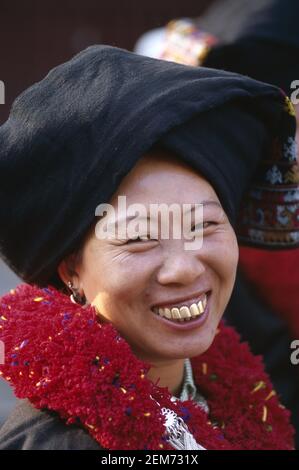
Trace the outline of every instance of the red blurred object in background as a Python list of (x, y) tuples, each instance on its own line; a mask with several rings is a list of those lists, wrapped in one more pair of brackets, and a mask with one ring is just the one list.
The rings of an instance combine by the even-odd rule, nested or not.
[(245, 247), (240, 247), (240, 267), (247, 278), (255, 287), (255, 289), (259, 296), (272, 307), (275, 312), (285, 320), (289, 327), (291, 334), (294, 338), (299, 338), (299, 293), (298, 289), (299, 277), (299, 249), (295, 249), (280, 251), (268, 251)]

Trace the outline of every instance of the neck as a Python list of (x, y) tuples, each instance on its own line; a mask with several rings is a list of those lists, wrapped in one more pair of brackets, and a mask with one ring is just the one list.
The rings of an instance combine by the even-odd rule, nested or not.
[(172, 361), (164, 361), (152, 363), (152, 366), (148, 372), (147, 378), (160, 387), (167, 387), (170, 393), (175, 396), (179, 396), (183, 382), (184, 376), (184, 359), (179, 359)]

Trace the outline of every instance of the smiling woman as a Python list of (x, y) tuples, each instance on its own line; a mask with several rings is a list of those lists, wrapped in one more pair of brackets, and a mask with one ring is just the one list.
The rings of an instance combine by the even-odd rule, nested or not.
[[(204, 353), (211, 344), (221, 317), (229, 300), (234, 282), (238, 257), (238, 248), (235, 233), (224, 211), (216, 204), (206, 204), (202, 221), (210, 223), (204, 230), (204, 243), (201, 250), (184, 250), (185, 238), (173, 239), (171, 231), (169, 239), (130, 241), (115, 239), (102, 240), (97, 238), (94, 231), (84, 243), (81, 260), (75, 267), (64, 261), (59, 265), (59, 272), (66, 285), (73, 271), (73, 282), (86, 297), (88, 302), (96, 306), (101, 319), (112, 323), (131, 346), (136, 356), (153, 365), (149, 375), (152, 380), (160, 378), (160, 386), (169, 386), (171, 393), (178, 394), (183, 381), (184, 359)], [(157, 151), (145, 155), (122, 181), (111, 201), (115, 206), (120, 195), (126, 195), (127, 204), (142, 203), (147, 207), (158, 200), (169, 206), (175, 202), (180, 205), (208, 199), (220, 204), (214, 189), (205, 179), (175, 158), (171, 159), (165, 151)], [(205, 301), (205, 311), (198, 310), (196, 303)], [(157, 315), (152, 310), (160, 307), (169, 307)], [(186, 317), (193, 316), (194, 311), (197, 319), (186, 323)]]
[[(0, 374), (14, 386), (16, 397), (23, 399), (0, 432), (0, 448), (37, 449), (293, 449), (293, 434), (288, 411), (281, 406), (259, 358), (254, 357), (235, 332), (221, 322), (234, 285), (238, 260), (238, 240), (250, 244), (270, 243), (272, 248), (298, 245), (298, 224), (291, 214), (287, 228), (278, 226), (269, 234), (268, 219), (258, 225), (254, 209), (258, 202), (257, 186), (270, 195), (276, 190), (275, 167), (280, 164), (287, 171), (286, 180), (297, 169), (291, 143), (295, 132), (294, 110), (286, 97), (277, 88), (235, 74), (191, 67), (144, 57), (110, 46), (93, 46), (51, 71), (42, 81), (25, 91), (13, 105), (10, 119), (1, 127), (0, 180), (1, 196), (0, 214), (5, 221), (0, 233), (2, 256), (26, 282), (2, 297), (0, 307), (0, 335), (6, 346), (6, 359)], [(198, 223), (192, 210), (189, 231), (177, 238), (172, 225), (168, 236), (163, 236), (164, 217), (149, 219), (156, 235), (144, 228), (135, 236), (99, 237), (96, 208), (101, 204), (109, 204), (117, 212), (120, 197), (125, 197), (128, 205), (141, 204), (149, 215), (151, 204), (163, 204), (167, 207), (202, 204), (202, 218)], [(202, 237), (201, 247), (186, 250), (185, 241)], [(24, 200), (20, 195), (23, 186), (33, 192)], [(12, 204), (18, 217), (11, 212)]]

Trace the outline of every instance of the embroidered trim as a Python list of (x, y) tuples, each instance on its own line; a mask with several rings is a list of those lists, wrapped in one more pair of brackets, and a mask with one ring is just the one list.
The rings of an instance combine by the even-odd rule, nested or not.
[[(284, 107), (281, 126), (282, 138), (273, 138), (273, 144), (270, 152), (260, 164), (257, 172), (253, 179), (249, 192), (245, 195), (241, 206), (236, 230), (240, 243), (245, 245), (277, 249), (299, 247), (299, 218), (298, 213), (299, 199), (298, 195), (299, 181), (299, 166), (297, 158), (297, 148), (295, 138), (296, 126), (295, 109), (287, 95), (281, 90)], [(166, 26), (166, 39), (163, 53), (160, 58), (194, 66), (200, 66), (211, 49), (217, 42), (216, 38), (200, 30), (194, 21), (188, 17), (169, 22)], [(283, 208), (276, 204), (275, 198), (277, 189), (281, 189), (285, 199), (293, 190), (293, 200), (294, 206), (287, 206)], [(262, 186), (262, 197), (256, 199), (254, 191)], [(264, 225), (263, 220), (271, 220), (272, 226)]]
[(200, 30), (190, 18), (182, 18), (184, 19), (172, 20), (166, 26), (166, 37), (162, 52), (159, 58), (166, 60), (193, 66), (200, 65), (203, 61), (211, 48), (217, 41), (216, 37), (209, 33)]

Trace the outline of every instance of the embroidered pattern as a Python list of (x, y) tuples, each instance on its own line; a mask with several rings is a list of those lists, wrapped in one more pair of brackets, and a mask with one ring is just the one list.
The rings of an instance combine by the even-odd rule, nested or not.
[(283, 129), (282, 136), (274, 138), (271, 151), (260, 164), (249, 189), (245, 195), (241, 206), (237, 228), (239, 243), (259, 247), (270, 247), (279, 249), (299, 246), (299, 167), (297, 159), (297, 145), (294, 137), (296, 122), (294, 118), (294, 110), (288, 97), (284, 96), (286, 115), (281, 117)]
[[(296, 130), (295, 109), (288, 96), (281, 89), (281, 99), (282, 109), (280, 121), (277, 127), (281, 132), (279, 138), (273, 131), (273, 143), (271, 151), (260, 164), (257, 172), (252, 182), (250, 190), (244, 197), (237, 224), (237, 233), (240, 243), (257, 247), (286, 248), (298, 246), (298, 238), (299, 224), (297, 210), (287, 207), (283, 209), (275, 207), (276, 190), (280, 188), (285, 194), (286, 199), (291, 194), (295, 204), (299, 203), (298, 191), (299, 185), (299, 168), (297, 160), (297, 151), (295, 137)], [(160, 58), (174, 61), (188, 65), (200, 66), (213, 45), (217, 43), (217, 39), (201, 31), (194, 20), (187, 18), (170, 21), (166, 27), (166, 39), (163, 53)], [(270, 219), (275, 222), (270, 231), (268, 223)], [(281, 231), (281, 225), (284, 225), (284, 232)]]
[(159, 58), (162, 59), (193, 66), (197, 66), (202, 63), (210, 49), (217, 41), (216, 37), (204, 31), (199, 30), (192, 19), (184, 18), (185, 19), (171, 20), (166, 26), (166, 38), (162, 53)]

